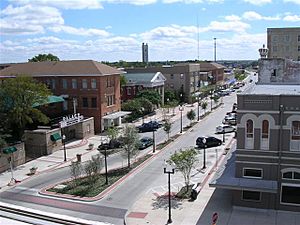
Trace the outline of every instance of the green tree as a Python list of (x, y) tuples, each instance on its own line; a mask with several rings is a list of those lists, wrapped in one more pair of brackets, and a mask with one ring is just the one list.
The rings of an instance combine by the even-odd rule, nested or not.
[(205, 101), (204, 100), (201, 104), (201, 107), (204, 111), (206, 114), (206, 111), (208, 103)]
[(117, 127), (109, 127), (107, 131), (108, 135), (108, 136), (110, 139), (111, 140), (116, 140), (119, 134), (119, 131)]
[(194, 110), (192, 108), (189, 112), (188, 110), (187, 117), (190, 121), (190, 126), (192, 122), (195, 118), (196, 116), (196, 115)]
[(160, 105), (161, 101), (161, 97), (159, 93), (157, 91), (149, 90), (144, 90), (142, 91), (137, 94), (137, 98), (143, 97), (144, 98), (148, 99), (152, 104), (157, 106)]
[(12, 136), (13, 136), (20, 140), (23, 134), (25, 128), (28, 124), (32, 124), (34, 121), (44, 123), (44, 124), (48, 122), (48, 117), (41, 112), (38, 108), (34, 108), (33, 105), (37, 104), (41, 105), (47, 103), (47, 97), (51, 94), (46, 85), (38, 82), (33, 79), (34, 78), (23, 76), (19, 77), (5, 80), (3, 84), (0, 87), (0, 113), (8, 115), (7, 120), (7, 124), (8, 128), (12, 131)]
[(154, 111), (154, 107), (150, 100), (146, 99), (148, 98), (141, 97), (136, 99), (140, 104), (143, 108), (144, 109), (143, 111), (143, 115), (149, 114), (150, 113)]
[(213, 99), (214, 102), (217, 106), (217, 104), (219, 101), (220, 97), (219, 96), (215, 96), (214, 94)]
[(170, 121), (171, 120), (165, 120), (164, 124), (163, 125), (163, 130), (167, 133), (168, 137), (168, 141), (170, 137), (170, 135), (172, 124)]
[(122, 138), (124, 145), (123, 144), (124, 152), (126, 154), (122, 155), (127, 158), (128, 164), (128, 168), (132, 167), (131, 166), (130, 162), (133, 157), (137, 155), (138, 151), (138, 144), (139, 138), (137, 130), (134, 126), (129, 125), (125, 125), (123, 132)]
[(49, 61), (60, 61), (60, 60), (57, 56), (53, 55), (50, 53), (48, 54), (41, 54), (37, 55), (30, 59), (27, 60), (30, 62), (34, 62)]
[(190, 181), (190, 176), (192, 168), (194, 168), (195, 165), (198, 161), (197, 156), (197, 152), (194, 148), (190, 148), (185, 150), (180, 150), (179, 152), (175, 152), (170, 158), (168, 162), (171, 164), (174, 163), (177, 170), (181, 172), (184, 178), (187, 191)]
[(173, 90), (165, 90), (164, 95), (164, 100), (165, 104), (168, 104), (168, 102), (171, 102), (175, 100), (176, 101), (178, 101), (178, 99), (176, 95), (176, 92)]

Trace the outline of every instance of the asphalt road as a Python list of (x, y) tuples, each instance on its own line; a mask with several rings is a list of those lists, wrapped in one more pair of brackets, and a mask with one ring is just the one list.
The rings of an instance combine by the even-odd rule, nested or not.
[[(167, 182), (167, 178), (163, 171), (164, 164), (165, 160), (169, 158), (172, 153), (186, 147), (195, 146), (195, 141), (198, 136), (213, 135), (215, 131), (215, 127), (220, 125), (227, 111), (231, 111), (232, 105), (236, 100), (236, 93), (223, 98), (224, 106), (220, 107), (207, 117), (202, 120), (201, 122), (194, 126), (192, 131), (185, 133), (153, 158), (150, 163), (139, 171), (130, 176), (119, 186), (104, 198), (96, 202), (76, 202), (69, 200), (65, 200), (47, 197), (43, 196), (39, 196), (37, 192), (41, 188), (69, 177), (69, 168), (65, 168), (48, 173), (23, 183), (15, 188), (0, 194), (1, 201), (18, 205), (60, 214), (78, 217), (85, 219), (95, 220), (117, 224), (123, 224), (123, 218), (126, 212), (141, 195), (146, 193), (163, 190)], [(207, 149), (207, 167), (215, 162), (215, 149)], [(166, 137), (165, 133), (161, 128), (156, 132), (157, 142), (163, 141)], [(179, 132), (180, 128), (180, 118), (172, 126), (172, 135)], [(172, 182), (179, 183), (184, 180), (178, 172), (172, 178)], [(109, 164), (116, 163), (120, 161), (120, 156), (116, 155), (109, 158)], [(188, 119), (184, 116), (183, 121), (184, 126), (189, 123)], [(194, 176), (201, 181), (203, 174), (199, 174)], [(199, 157), (201, 158), (203, 153), (200, 149)], [(221, 135), (215, 135), (221, 139)], [(200, 161), (199, 168), (202, 162)]]

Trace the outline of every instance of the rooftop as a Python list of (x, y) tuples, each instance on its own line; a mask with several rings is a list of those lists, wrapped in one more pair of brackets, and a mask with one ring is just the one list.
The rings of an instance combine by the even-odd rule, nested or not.
[(0, 70), (0, 77), (4, 77), (22, 75), (29, 75), (38, 77), (39, 76), (48, 76), (54, 75), (58, 76), (87, 75), (85, 76), (92, 75), (107, 75), (122, 74), (123, 72), (114, 68), (93, 60), (72, 60), (68, 61), (55, 61), (33, 62), (21, 63), (11, 64), (10, 66)]
[(255, 95), (300, 95), (300, 85), (277, 85), (273, 84), (265, 85), (261, 85), (257, 84), (259, 85), (254, 85), (250, 88), (245, 90), (245, 91), (239, 94), (244, 95), (250, 95), (248, 94)]

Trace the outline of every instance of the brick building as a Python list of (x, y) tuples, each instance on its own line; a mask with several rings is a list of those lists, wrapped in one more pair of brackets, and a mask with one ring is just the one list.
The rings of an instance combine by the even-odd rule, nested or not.
[(49, 61), (45, 62), (37, 62), (19, 63), (13, 64), (0, 70), (0, 79), (12, 78), (17, 76), (28, 75), (39, 81), (46, 83), (54, 95), (63, 97), (66, 101), (61, 103), (61, 107), (50, 107), (48, 113), (53, 116), (70, 114), (75, 112), (83, 115), (86, 117), (94, 117), (95, 127), (95, 132), (102, 132), (106, 126), (115, 125), (119, 125), (121, 122), (121, 117), (127, 113), (120, 112), (121, 107), (120, 106), (121, 99), (120, 92), (120, 76), (123, 72), (111, 67), (92, 60), (72, 60), (70, 61), (63, 61), (53, 62)]

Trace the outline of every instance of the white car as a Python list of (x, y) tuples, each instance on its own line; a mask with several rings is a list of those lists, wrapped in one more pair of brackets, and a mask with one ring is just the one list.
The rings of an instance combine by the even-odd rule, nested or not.
[(219, 125), (221, 126), (217, 126), (216, 129), (216, 133), (218, 134), (234, 132), (235, 131), (235, 127), (228, 125)]

